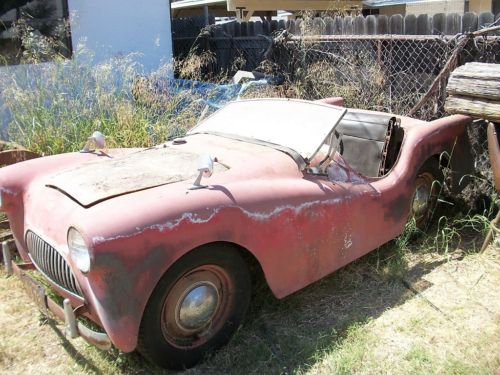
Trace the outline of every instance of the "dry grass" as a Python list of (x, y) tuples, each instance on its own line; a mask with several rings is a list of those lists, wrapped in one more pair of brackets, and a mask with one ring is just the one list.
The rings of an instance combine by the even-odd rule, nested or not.
[[(255, 293), (251, 309), (245, 323), (228, 346), (202, 364), (186, 372), (190, 374), (224, 373), (365, 374), (405, 373), (422, 374), (495, 374), (500, 366), (500, 288), (500, 263), (498, 249), (493, 246), (484, 254), (471, 254), (458, 250), (445, 254), (403, 251), (394, 243), (376, 251), (325, 279), (283, 300), (277, 300), (263, 287)], [(118, 373), (129, 374), (168, 373), (152, 366), (135, 354), (105, 353), (89, 346), (80, 339), (68, 341), (59, 333), (53, 322), (42, 319), (21, 288), (20, 282), (14, 278), (7, 279), (0, 272), (0, 372), (15, 374), (35, 373), (44, 374), (105, 374)], [(396, 259), (403, 269), (390, 266)]]

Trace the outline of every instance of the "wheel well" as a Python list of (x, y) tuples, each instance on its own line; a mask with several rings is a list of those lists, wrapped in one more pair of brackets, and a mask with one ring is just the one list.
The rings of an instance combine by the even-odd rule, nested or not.
[(423, 167), (426, 163), (432, 160), (436, 162), (440, 169), (445, 168), (449, 168), (450, 166), (450, 160), (447, 154), (443, 152), (443, 153), (433, 155), (424, 160), (420, 165), (419, 169)]
[(448, 168), (450, 165), (450, 159), (449, 154), (448, 156), (446, 152), (441, 152), (443, 153), (432, 155), (434, 156), (430, 157), (436, 159), (439, 164), (440, 167), (443, 168)]
[(252, 284), (260, 283), (263, 282), (267, 284), (263, 270), (260, 263), (253, 253), (252, 253), (247, 249), (235, 243), (223, 241), (218, 241), (216, 242), (208, 243), (199, 247), (210, 246), (223, 246), (228, 248), (228, 250), (232, 250), (237, 251), (245, 262), (247, 266), (251, 276), (252, 280)]

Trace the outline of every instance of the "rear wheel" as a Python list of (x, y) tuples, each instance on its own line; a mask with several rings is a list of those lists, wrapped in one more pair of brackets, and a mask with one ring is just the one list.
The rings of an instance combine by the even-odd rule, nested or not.
[(426, 228), (430, 221), (433, 213), (436, 207), (437, 201), (444, 178), (438, 162), (436, 159), (430, 159), (424, 163), (424, 164), (419, 171), (415, 180), (415, 185), (411, 206), (410, 217), (415, 218), (417, 228), (422, 230)]
[(236, 250), (224, 245), (210, 245), (193, 251), (182, 258), (170, 268), (157, 285), (147, 305), (141, 324), (138, 350), (146, 357), (159, 366), (175, 369), (192, 367), (207, 355), (227, 343), (241, 323), (249, 304), (251, 284), (247, 265)]

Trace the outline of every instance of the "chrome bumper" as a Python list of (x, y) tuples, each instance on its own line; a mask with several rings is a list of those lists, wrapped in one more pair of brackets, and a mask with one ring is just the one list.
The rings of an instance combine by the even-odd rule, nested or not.
[(80, 307), (74, 310), (70, 303), (69, 299), (65, 299), (62, 307), (45, 293), (45, 288), (37, 281), (24, 271), (27, 270), (36, 270), (35, 266), (31, 263), (24, 263), (18, 264), (13, 261), (13, 252), (15, 249), (15, 243), (11, 240), (2, 242), (2, 250), (4, 263), (7, 276), (11, 276), (14, 274), (22, 281), (28, 294), (37, 305), (43, 314), (48, 315), (48, 311), (65, 323), (66, 333), (71, 339), (81, 337), (91, 344), (103, 350), (109, 350), (112, 345), (108, 335), (104, 333), (94, 331), (85, 326), (77, 320), (77, 315), (81, 315), (83, 309)]

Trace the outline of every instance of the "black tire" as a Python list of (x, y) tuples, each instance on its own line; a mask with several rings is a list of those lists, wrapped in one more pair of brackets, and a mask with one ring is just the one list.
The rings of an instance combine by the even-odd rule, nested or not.
[(139, 352), (150, 361), (162, 367), (178, 370), (194, 366), (208, 355), (227, 343), (238, 328), (244, 317), (249, 304), (251, 292), (251, 280), (247, 265), (236, 249), (226, 245), (215, 244), (198, 248), (187, 254), (174, 264), (165, 274), (155, 288), (147, 304), (140, 327), (138, 347)]
[(422, 166), (417, 174), (414, 184), (414, 191), (411, 202), (410, 213), (410, 218), (415, 218), (416, 226), (421, 230), (426, 230), (432, 218), (432, 217), (437, 204), (438, 198), (442, 190), (442, 186), (444, 179), (443, 173), (437, 159), (433, 158), (426, 161)]

